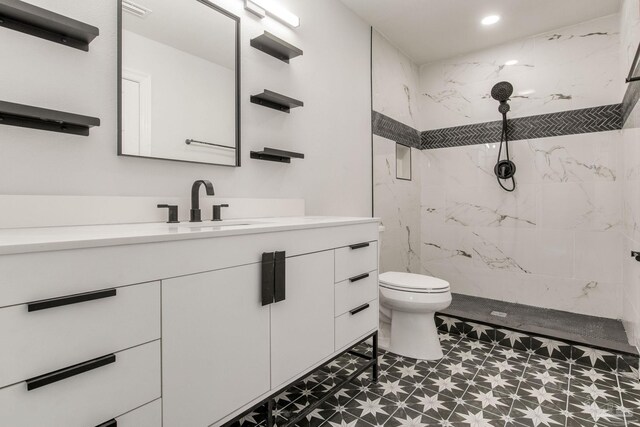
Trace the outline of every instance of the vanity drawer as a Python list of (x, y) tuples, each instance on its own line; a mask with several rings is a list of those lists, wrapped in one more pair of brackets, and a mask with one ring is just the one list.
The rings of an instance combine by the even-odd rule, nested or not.
[(117, 423), (117, 427), (162, 427), (162, 420), (161, 399), (157, 399), (147, 404), (128, 413), (116, 418)]
[(0, 387), (5, 386), (64, 367), (155, 340), (160, 338), (160, 290), (159, 281), (123, 287), (40, 302), (0, 308), (0, 366), (8, 368), (0, 370)]
[(79, 427), (96, 426), (161, 397), (160, 340), (112, 354), (116, 357), (113, 362), (28, 391), (27, 381), (0, 389), (0, 425), (15, 427), (52, 426)]
[(335, 285), (335, 316), (337, 317), (347, 312), (352, 309), (377, 298), (378, 288), (378, 274), (376, 270), (350, 278)]
[(378, 269), (378, 259), (377, 242), (370, 242), (354, 243), (353, 245), (335, 249), (335, 282), (337, 283), (352, 277)]
[(378, 300), (376, 299), (369, 302), (351, 309), (335, 319), (335, 351), (341, 349), (367, 333), (372, 331), (378, 328)]

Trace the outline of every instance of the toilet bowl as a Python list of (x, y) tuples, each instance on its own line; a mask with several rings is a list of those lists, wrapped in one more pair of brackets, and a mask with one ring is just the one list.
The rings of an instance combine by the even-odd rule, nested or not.
[(399, 272), (386, 272), (379, 275), (380, 309), (381, 321), (390, 320), (391, 326), (389, 350), (394, 353), (412, 358), (426, 360), (436, 360), (442, 358), (443, 354), (439, 340), (434, 317), (436, 311), (442, 310), (449, 306), (452, 299), (449, 283), (441, 279), (423, 275)]

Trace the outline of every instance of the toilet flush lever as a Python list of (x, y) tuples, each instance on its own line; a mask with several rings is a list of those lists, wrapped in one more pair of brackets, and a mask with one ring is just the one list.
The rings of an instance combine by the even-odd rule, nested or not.
[(640, 252), (635, 251), (631, 251), (631, 256), (635, 258), (635, 260), (640, 262)]

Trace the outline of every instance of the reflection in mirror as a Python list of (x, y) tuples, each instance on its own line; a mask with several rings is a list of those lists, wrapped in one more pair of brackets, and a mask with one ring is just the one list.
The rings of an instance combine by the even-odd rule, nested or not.
[(233, 166), (239, 165), (239, 64), (238, 51), (239, 19), (205, 0), (122, 0), (121, 11), (120, 129), (118, 154)]

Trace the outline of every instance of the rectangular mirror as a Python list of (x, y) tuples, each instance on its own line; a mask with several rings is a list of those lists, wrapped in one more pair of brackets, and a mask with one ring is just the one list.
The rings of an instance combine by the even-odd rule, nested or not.
[(240, 68), (239, 45), (239, 18), (205, 0), (119, 0), (119, 116), (118, 155), (232, 166), (240, 166), (240, 107), (239, 86)]

